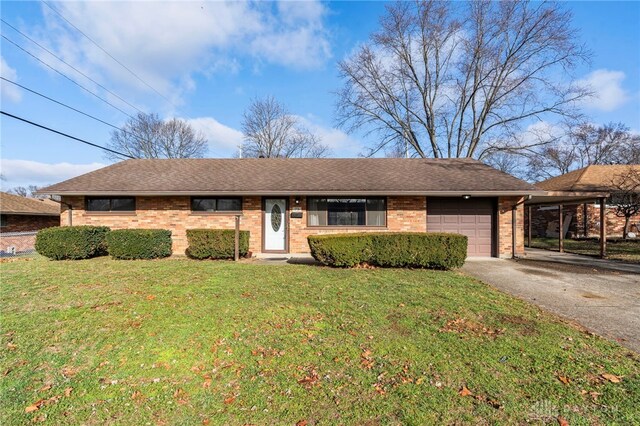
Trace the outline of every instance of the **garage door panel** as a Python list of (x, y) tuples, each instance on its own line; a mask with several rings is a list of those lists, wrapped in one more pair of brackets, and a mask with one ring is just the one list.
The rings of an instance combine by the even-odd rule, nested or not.
[(460, 218), (460, 223), (463, 224), (467, 224), (467, 223), (476, 225), (475, 224), (477, 223), (477, 219), (476, 216), (466, 215), (461, 215)]
[(456, 198), (427, 198), (427, 227), (429, 232), (449, 232), (462, 234), (468, 237), (468, 256), (490, 256), (494, 253), (493, 246), (493, 222), (494, 200), (487, 198), (474, 198), (467, 200)]

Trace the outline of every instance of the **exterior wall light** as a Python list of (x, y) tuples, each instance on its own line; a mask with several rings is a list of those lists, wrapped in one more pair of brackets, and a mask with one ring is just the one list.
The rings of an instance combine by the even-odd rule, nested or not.
[(296, 196), (294, 199), (294, 203), (297, 205), (299, 205), (301, 200), (299, 196)]
[(469, 195), (463, 195), (462, 198), (466, 200), (470, 199), (472, 197)]

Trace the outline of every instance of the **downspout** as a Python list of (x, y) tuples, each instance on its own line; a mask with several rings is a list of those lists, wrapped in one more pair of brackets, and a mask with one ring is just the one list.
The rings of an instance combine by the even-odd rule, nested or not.
[(512, 208), (512, 259), (516, 259), (516, 240), (517, 218), (517, 202)]

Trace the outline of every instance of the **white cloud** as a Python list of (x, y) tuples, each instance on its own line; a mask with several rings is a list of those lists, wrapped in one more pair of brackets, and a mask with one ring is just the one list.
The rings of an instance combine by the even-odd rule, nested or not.
[(587, 86), (594, 92), (594, 96), (585, 101), (584, 105), (588, 108), (603, 111), (612, 111), (617, 109), (629, 100), (629, 96), (622, 86), (622, 83), (626, 77), (625, 73), (621, 71), (614, 71), (603, 69), (598, 69), (589, 74), (577, 83)]
[(302, 125), (321, 138), (321, 142), (330, 148), (332, 156), (337, 157), (354, 157), (359, 155), (365, 151), (365, 146), (360, 142), (341, 130), (332, 127), (328, 127), (318, 123), (313, 116), (306, 117), (296, 116)]
[(102, 163), (74, 164), (65, 162), (53, 164), (27, 160), (7, 159), (2, 159), (0, 162), (3, 180), (2, 185), (3, 189), (8, 189), (17, 186), (35, 185), (40, 186), (53, 184), (97, 169), (108, 165)]
[[(14, 102), (19, 102), (22, 97), (20, 90), (15, 86), (8, 82), (2, 81), (0, 88), (0, 93), (2, 98)], [(0, 75), (5, 78), (13, 81), (17, 81), (17, 74), (16, 70), (9, 66), (7, 62), (0, 56)]]
[(200, 118), (185, 119), (196, 131), (202, 132), (209, 142), (209, 147), (210, 153), (217, 157), (225, 157), (234, 155), (238, 150), (238, 146), (243, 142), (243, 135), (240, 131), (225, 125), (211, 117), (200, 117)]
[[(298, 68), (308, 68), (322, 65), (330, 56), (330, 47), (324, 28), (325, 9), (322, 4), (315, 2), (283, 2), (274, 7), (270, 4), (242, 1), (238, 2), (58, 2), (53, 6), (106, 50), (155, 88), (167, 96), (177, 99), (185, 92), (193, 89), (193, 73), (238, 72), (243, 58)], [(34, 30), (39, 39), (67, 61), (97, 79), (141, 93), (152, 94), (151, 90), (62, 20), (44, 4), (45, 26)]]

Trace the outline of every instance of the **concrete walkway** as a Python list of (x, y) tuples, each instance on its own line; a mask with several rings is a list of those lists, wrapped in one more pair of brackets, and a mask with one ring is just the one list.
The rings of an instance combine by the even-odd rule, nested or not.
[(591, 256), (587, 256), (569, 253), (561, 253), (548, 250), (532, 248), (527, 248), (525, 258), (527, 260), (543, 261), (547, 262), (562, 263), (564, 264), (613, 270), (621, 272), (640, 274), (640, 264), (633, 264), (597, 258)]
[(615, 262), (577, 255), (569, 255), (543, 251), (543, 253), (531, 252), (525, 259), (515, 260), (485, 259), (468, 259), (462, 271), (491, 285), (500, 290), (537, 305), (549, 311), (579, 323), (594, 333), (607, 337), (635, 351), (640, 353), (640, 275), (634, 265), (625, 265)]

